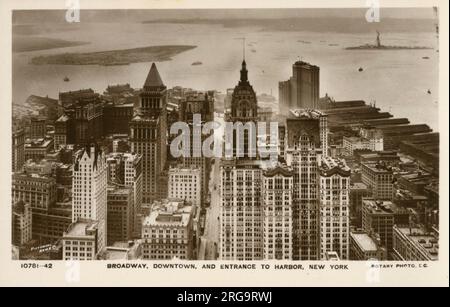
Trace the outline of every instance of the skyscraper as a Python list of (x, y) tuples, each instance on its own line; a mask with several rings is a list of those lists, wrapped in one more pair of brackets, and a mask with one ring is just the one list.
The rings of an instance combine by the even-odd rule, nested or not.
[(16, 172), (21, 170), (25, 161), (25, 134), (23, 129), (17, 129), (13, 131), (12, 136), (12, 172)]
[[(248, 155), (250, 136), (248, 132), (244, 134), (243, 146), (244, 157), (237, 157), (236, 155), (239, 144), (235, 129), (233, 139), (233, 158), (221, 160), (221, 181), (220, 233), (220, 258), (226, 260), (256, 260), (263, 259), (263, 222), (261, 200), (262, 169), (259, 161)], [(231, 105), (231, 113), (228, 117), (230, 121), (244, 123), (257, 121), (257, 102), (255, 93), (248, 80), (248, 74), (245, 59), (242, 63), (239, 83), (233, 90)], [(256, 141), (254, 146), (256, 150)]]
[(163, 83), (155, 64), (153, 63), (146, 79), (141, 93), (139, 99), (139, 105), (130, 124), (130, 133), (131, 151), (142, 155), (142, 168), (143, 180), (142, 179), (143, 195), (142, 202), (148, 206), (157, 198), (158, 192), (158, 182), (160, 174), (164, 170), (166, 162), (167, 143), (166, 139), (167, 131), (167, 119), (166, 112), (167, 94), (166, 87)]
[(264, 232), (263, 238), (264, 244), (264, 259), (292, 260), (292, 233), (293, 227), (292, 223), (293, 203), (293, 184), (294, 172), (289, 168), (280, 166), (268, 170), (263, 173), (263, 218), (264, 222), (263, 226)]
[(288, 80), (279, 82), (279, 97), (280, 113), (287, 115), (290, 109), (304, 108), (310, 109), (314, 109), (318, 108), (319, 94), (319, 80), (320, 67), (302, 61), (298, 61), (293, 64), (292, 68), (293, 72), (292, 77)]
[(72, 220), (75, 224), (79, 220), (91, 220), (98, 221), (98, 250), (100, 251), (106, 246), (107, 230), (107, 166), (104, 154), (97, 146), (91, 146), (80, 150), (76, 153), (73, 174), (73, 178), (72, 191), (73, 195), (72, 202), (73, 209), (72, 214)]
[[(190, 128), (190, 142), (191, 148), (189, 157), (182, 157), (182, 163), (184, 167), (193, 167), (201, 169), (201, 175), (202, 199), (205, 200), (208, 192), (211, 164), (211, 158), (208, 158), (202, 155), (199, 157), (194, 156), (194, 150), (201, 153), (203, 141), (209, 137), (210, 137), (213, 132), (206, 134), (202, 132), (203, 125), (207, 122), (214, 120), (214, 98), (209, 96), (207, 93), (197, 93), (199, 92), (186, 95), (186, 97), (180, 101), (179, 108), (179, 120), (188, 124)], [(201, 115), (201, 124), (198, 128), (193, 126), (193, 114), (197, 114)], [(199, 134), (201, 135), (200, 142), (195, 142), (194, 135), (198, 136)]]
[(349, 259), (349, 204), (349, 192), (350, 170), (344, 160), (340, 160), (329, 157), (322, 159), (319, 170), (320, 174), (320, 226), (321, 248), (321, 259), (325, 259), (327, 252), (336, 252), (341, 260), (345, 260)]
[(298, 113), (293, 113), (295, 117), (287, 119), (287, 139), (286, 158), (287, 164), (294, 169), (293, 206), (293, 260), (318, 260), (320, 257), (320, 239), (319, 235), (320, 231), (319, 190), (319, 162), (321, 158), (321, 129), (320, 118), (316, 116), (314, 111), (305, 111)]
[(107, 156), (108, 172), (108, 182), (119, 184), (132, 188), (133, 192), (133, 208), (131, 208), (131, 224), (133, 236), (138, 237), (141, 235), (142, 216), (141, 208), (142, 204), (142, 159), (140, 154), (132, 153), (112, 153)]

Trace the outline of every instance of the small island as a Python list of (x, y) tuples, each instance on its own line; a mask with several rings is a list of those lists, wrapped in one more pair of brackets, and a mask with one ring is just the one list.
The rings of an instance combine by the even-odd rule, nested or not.
[(381, 42), (380, 36), (380, 32), (377, 31), (377, 33), (376, 44), (365, 44), (360, 46), (350, 47), (346, 47), (345, 50), (414, 50), (433, 49), (429, 47), (419, 46), (399, 46), (393, 45), (395, 46), (387, 45), (382, 45)]
[(31, 59), (31, 63), (37, 65), (49, 64), (66, 65), (101, 65), (105, 66), (118, 65), (126, 65), (134, 63), (157, 61), (159, 62), (171, 60), (171, 58), (183, 52), (196, 48), (196, 46), (186, 45), (162, 45), (158, 46), (152, 46), (129, 49), (114, 50), (84, 53), (63, 53), (54, 55), (38, 56)]

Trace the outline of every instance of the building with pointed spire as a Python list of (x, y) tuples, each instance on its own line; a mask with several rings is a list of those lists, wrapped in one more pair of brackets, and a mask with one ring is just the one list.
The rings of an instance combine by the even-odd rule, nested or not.
[(167, 89), (161, 78), (155, 63), (153, 63), (145, 81), (139, 97), (139, 104), (130, 123), (130, 135), (131, 151), (142, 155), (142, 203), (148, 206), (158, 198), (159, 184), (158, 184), (160, 176), (165, 167), (167, 152), (167, 115), (166, 111), (167, 97)]
[[(242, 63), (240, 74), (240, 79), (238, 83), (234, 88), (231, 100), (231, 112), (228, 117), (229, 121), (234, 123), (241, 122), (245, 125), (248, 122), (252, 122), (256, 125), (258, 118), (257, 110), (258, 111), (256, 94), (248, 79), (248, 73), (245, 58)], [(251, 158), (249, 155), (249, 150), (256, 150), (256, 130), (255, 133), (255, 140), (250, 139), (251, 136), (247, 130), (244, 130), (243, 141), (243, 147), (242, 149), (244, 154), (242, 158), (245, 159)], [(241, 142), (235, 129), (233, 137), (233, 156), (237, 157), (237, 149)], [(250, 142), (254, 142), (252, 147)]]
[[(220, 245), (219, 254), (221, 260), (263, 260), (263, 217), (261, 185), (262, 181), (262, 170), (258, 159), (249, 156), (249, 135), (244, 129), (243, 156), (237, 157), (237, 146), (242, 146), (237, 138), (235, 128), (233, 138), (233, 158), (221, 160), (220, 174), (221, 178), (220, 233)], [(227, 120), (235, 123), (241, 121), (244, 125), (248, 122), (257, 122), (257, 102), (256, 95), (248, 79), (248, 73), (245, 60), (243, 60), (240, 75), (240, 79), (233, 91), (231, 102), (231, 111)], [(256, 151), (256, 139), (253, 147)]]

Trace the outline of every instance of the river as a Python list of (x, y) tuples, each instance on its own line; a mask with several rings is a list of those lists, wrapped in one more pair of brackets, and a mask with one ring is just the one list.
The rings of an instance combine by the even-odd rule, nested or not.
[[(57, 98), (59, 92), (84, 88), (92, 88), (101, 93), (109, 84), (130, 83), (133, 88), (142, 86), (151, 63), (139, 63), (122, 66), (74, 65), (33, 65), (28, 62), (33, 56), (69, 52), (84, 52), (131, 48), (155, 45), (196, 45), (197, 48), (179, 54), (170, 61), (156, 63), (162, 78), (168, 87), (179, 85), (201, 90), (215, 89), (223, 92), (237, 83), (243, 54), (241, 36), (246, 38), (246, 59), (250, 82), (257, 93), (271, 93), (278, 98), (278, 82), (291, 76), (293, 62), (299, 59), (320, 66), (320, 92), (322, 97), (326, 93), (338, 100), (362, 99), (369, 103), (376, 100), (376, 105), (398, 117), (408, 117), (412, 123), (425, 123), (438, 131), (438, 53), (434, 50), (394, 50), (388, 51), (366, 50), (344, 50), (345, 47), (375, 42), (375, 33), (338, 33), (263, 31), (257, 27), (244, 27), (228, 28), (219, 24), (209, 25), (187, 24), (152, 24), (130, 23), (125, 26), (121, 23), (87, 23), (72, 31), (48, 33), (42, 36), (67, 40), (88, 41), (88, 45), (13, 54), (13, 101), (21, 103), (31, 94)], [(434, 33), (419, 33), (382, 33), (383, 45), (398, 45), (437, 46)], [(202, 65), (190, 65), (196, 61), (202, 61)], [(69, 82), (62, 81), (65, 76), (70, 78)], [(358, 72), (359, 67), (365, 68), (362, 72)]]

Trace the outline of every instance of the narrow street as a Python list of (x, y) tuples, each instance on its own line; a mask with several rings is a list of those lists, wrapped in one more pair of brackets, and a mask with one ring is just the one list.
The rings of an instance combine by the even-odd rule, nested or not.
[[(209, 190), (211, 198), (210, 199), (210, 207), (207, 208), (205, 224), (205, 230), (201, 240), (199, 252), (199, 260), (217, 260), (219, 243), (219, 232), (220, 200), (220, 158), (213, 158), (214, 163), (212, 164), (210, 177)], [(223, 134), (219, 132), (215, 137), (216, 141), (221, 141)], [(223, 119), (216, 116), (215, 120), (223, 124)]]

